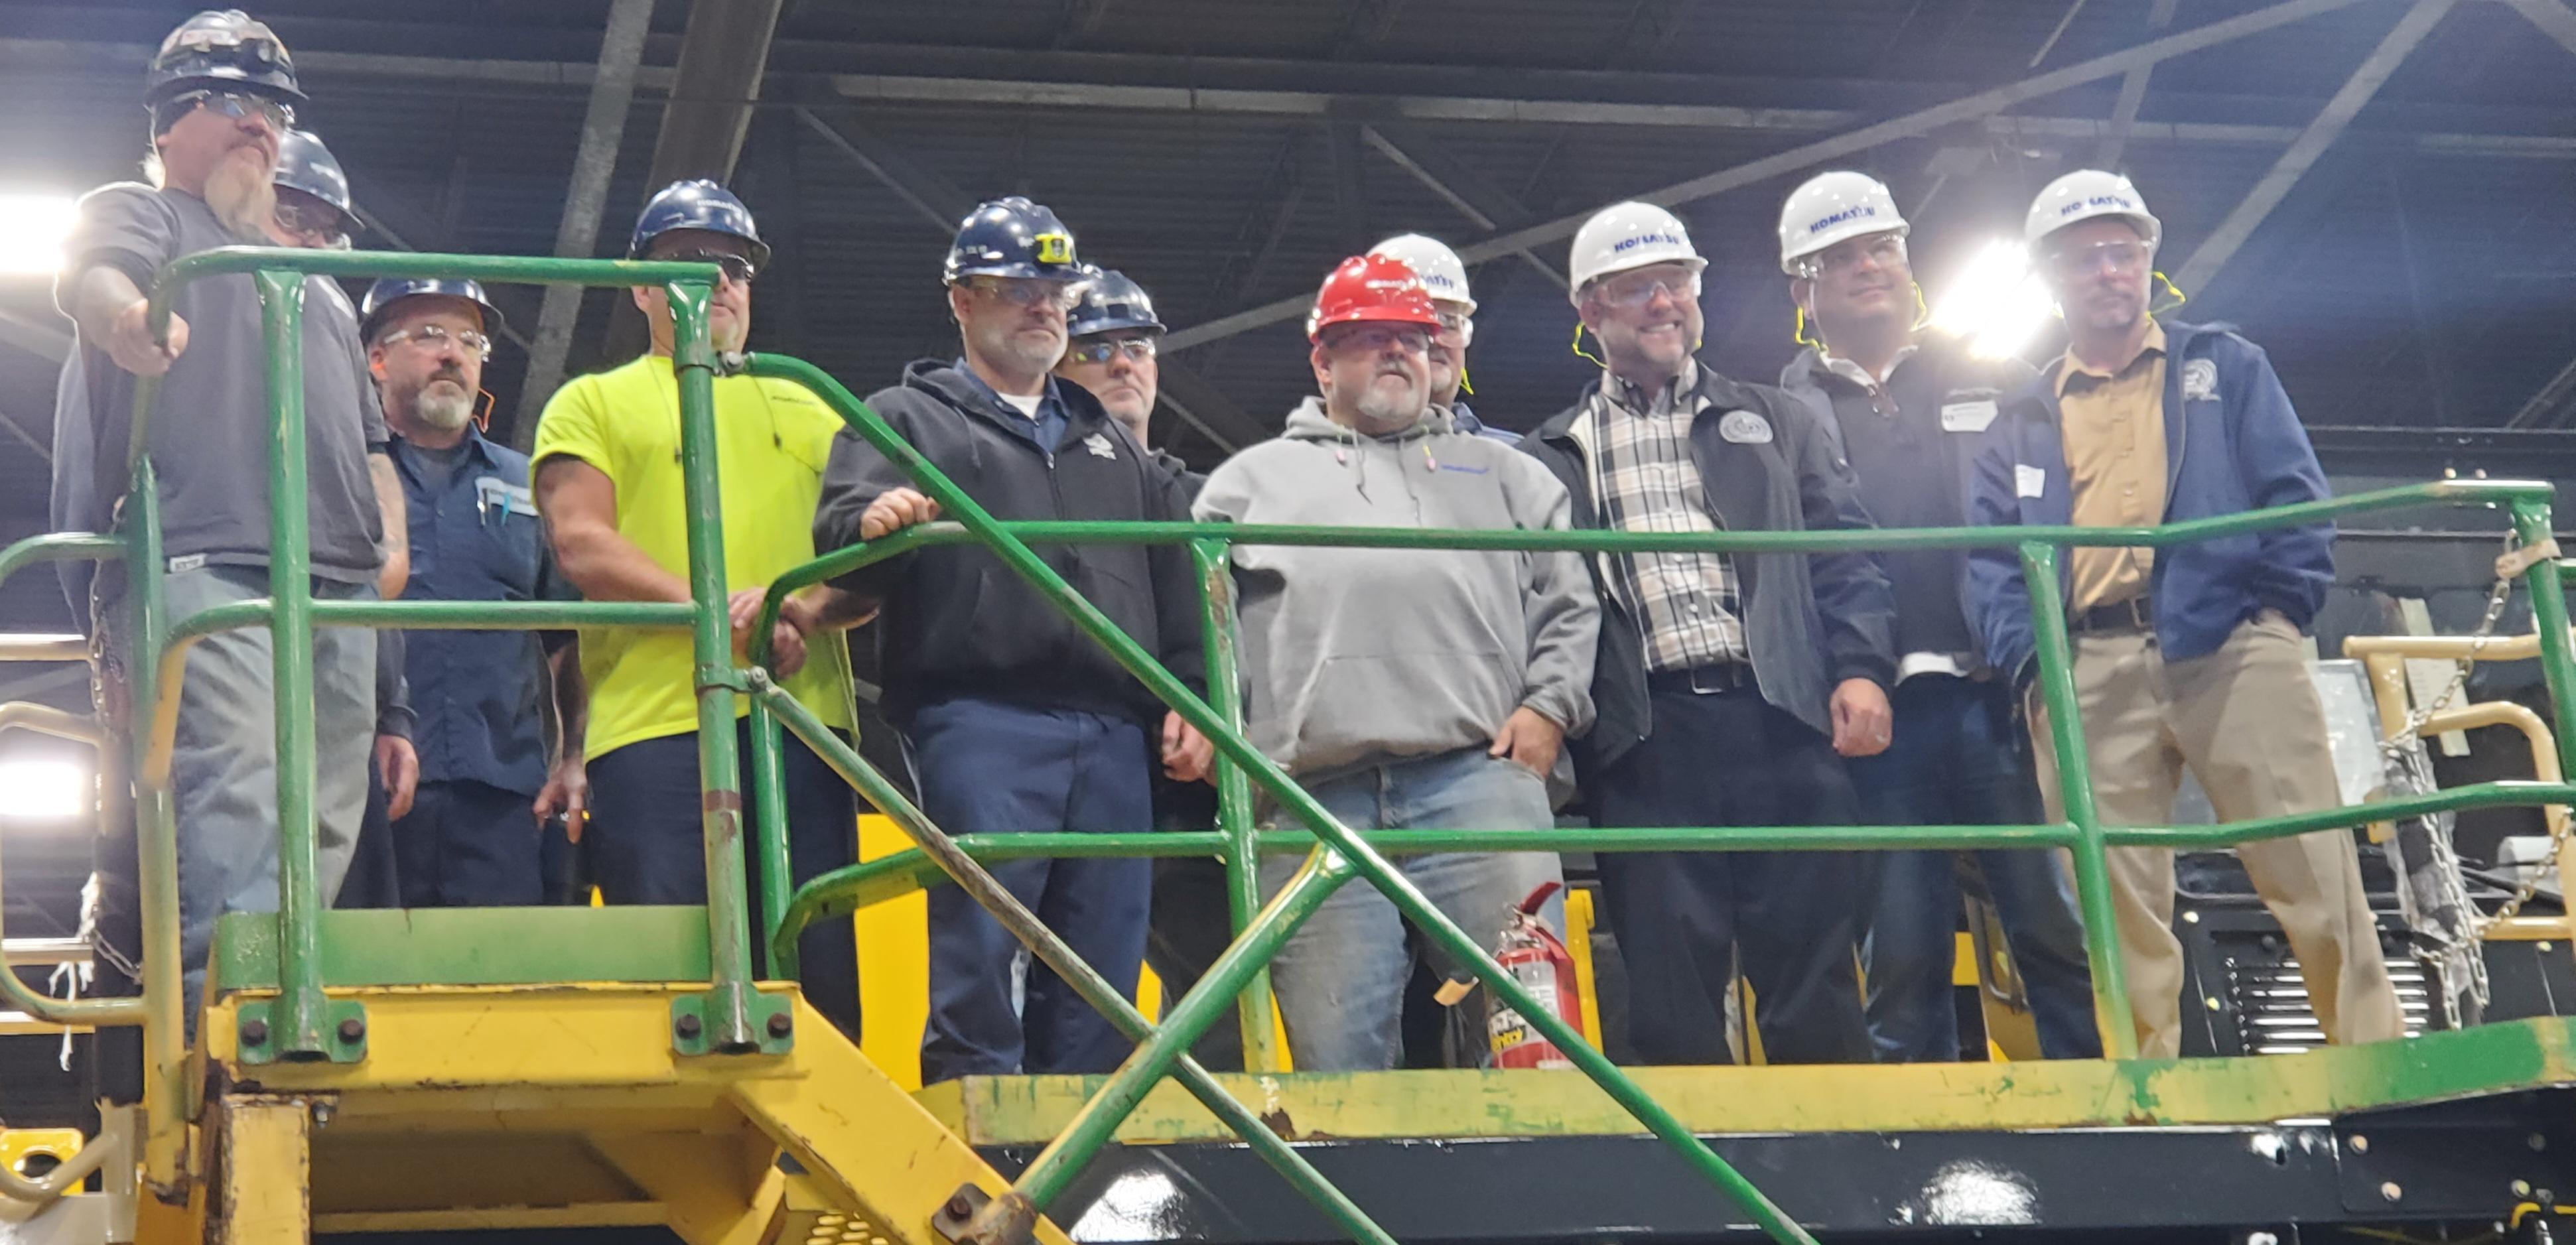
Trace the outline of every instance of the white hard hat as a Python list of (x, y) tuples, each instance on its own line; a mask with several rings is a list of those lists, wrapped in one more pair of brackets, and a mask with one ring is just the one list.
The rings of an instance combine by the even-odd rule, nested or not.
[(2084, 220), (2108, 216), (2130, 220), (2151, 250), (2160, 242), (2161, 224), (2147, 208), (2142, 197), (2126, 176), (2101, 170), (2084, 169), (2063, 175), (2043, 188), (2030, 207), (2025, 226), (2025, 241), (2035, 252), (2043, 237)]
[(1694, 250), (1682, 221), (1669, 212), (1654, 205), (1632, 201), (1613, 205), (1593, 215), (1575, 235), (1570, 256), (1569, 299), (1579, 307), (1585, 286), (1603, 276), (1665, 262), (1684, 262), (1695, 272), (1705, 269), (1706, 261)]
[(1382, 241), (1370, 249), (1369, 254), (1399, 261), (1413, 269), (1434, 299), (1463, 304), (1470, 315), (1477, 305), (1470, 293), (1467, 275), (1463, 262), (1449, 247), (1425, 235), (1405, 234)]
[(1891, 232), (1903, 238), (1909, 229), (1886, 185), (1864, 174), (1848, 171), (1822, 173), (1801, 185), (1786, 198), (1779, 224), (1782, 269), (1791, 276), (1799, 275), (1799, 261), (1851, 238)]

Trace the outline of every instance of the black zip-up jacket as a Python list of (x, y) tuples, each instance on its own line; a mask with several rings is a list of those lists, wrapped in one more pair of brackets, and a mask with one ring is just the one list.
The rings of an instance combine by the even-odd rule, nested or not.
[[(1887, 580), (1872, 555), (1864, 552), (1730, 554), (1740, 580), (1743, 621), (1757, 685), (1767, 701), (1830, 736), (1829, 702), (1833, 686), (1854, 676), (1894, 685), (1893, 602)], [(1807, 405), (1774, 388), (1734, 382), (1702, 364), (1698, 391), (1711, 401), (1694, 421), (1689, 440), (1711, 511), (1729, 531), (1872, 528), (1849, 469)], [(1602, 576), (1600, 559), (1586, 558), (1604, 608), (1592, 691), (1598, 718), (1587, 736), (1569, 741), (1581, 783), (1590, 784), (1652, 730), (1641, 623)], [(1589, 462), (1571, 430), (1601, 383), (1596, 379), (1572, 407), (1547, 420), (1519, 446), (1552, 470), (1571, 495), (1575, 528), (1603, 528)], [(1719, 422), (1734, 410), (1756, 413), (1775, 431), (1769, 442), (1737, 444), (1720, 437)]]
[[(903, 727), (921, 705), (963, 694), (1030, 706), (1112, 713), (1157, 726), (1165, 707), (1059, 610), (980, 544), (928, 548), (872, 565), (835, 582), (845, 590), (883, 602), (885, 702), (890, 720)], [(1068, 382), (1053, 386), (1069, 418), (1054, 452), (1042, 452), (1019, 415), (950, 363), (923, 359), (908, 366), (902, 383), (869, 396), (868, 406), (983, 507), (1002, 520), (1188, 520), (1178, 485), (1086, 391)], [(1204, 687), (1201, 633), (1189, 555), (1182, 546), (1034, 545), (1048, 565), (1188, 685)], [(914, 482), (851, 431), (835, 438), (814, 526), (818, 551), (856, 543), (862, 514), (879, 495)]]

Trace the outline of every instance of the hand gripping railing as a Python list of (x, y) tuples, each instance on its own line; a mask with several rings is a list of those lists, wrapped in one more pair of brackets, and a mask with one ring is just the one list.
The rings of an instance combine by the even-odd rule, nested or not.
[[(1221, 790), (1248, 775), (1313, 834), (1254, 834), (1240, 789), (1222, 802), (1218, 832), (949, 837), (790, 696), (756, 676), (755, 718), (772, 715), (851, 781), (920, 846), (915, 853), (825, 874), (769, 908), (772, 963), (793, 965), (796, 936), (812, 921), (903, 889), (928, 858), (1129, 1034), (1143, 1036), (1132, 1056), (1015, 1182), (1014, 1193), (979, 1212), (969, 1235), (996, 1240), (1052, 1204), (1157, 1079), (1170, 1071), (1231, 1125), (1244, 1115), (1185, 1053), (1229, 1000), (1238, 1000), (1247, 1035), (1267, 1028), (1267, 993), (1254, 988), (1257, 972), (1340, 882), (1363, 874), (1424, 931), (1532, 1022), (1612, 1097), (1715, 1184), (1776, 1240), (1806, 1240), (1803, 1231), (1548, 1009), (1538, 1005), (1379, 853), (1427, 851), (2066, 847), (2074, 857), (2104, 1047), (2116, 1058), (2134, 1059), (2137, 1040), (2115, 943), (2105, 852), (2108, 846), (2214, 847), (2351, 825), (2355, 812), (2340, 808), (2213, 827), (2103, 827), (2093, 801), (2056, 570), (2058, 545), (2163, 547), (2376, 510), (2431, 504), (2506, 505), (2527, 542), (2548, 534), (2549, 485), (2455, 480), (2266, 511), (2155, 527), (1720, 533), (1702, 536), (1602, 532), (1438, 531), (1170, 523), (998, 522), (828, 375), (798, 360), (752, 355), (739, 363), (750, 374), (794, 381), (812, 390), (954, 518), (824, 556), (773, 584), (760, 637), (788, 593), (914, 548), (974, 542), (988, 547), (1218, 748)], [(1245, 740), (1234, 708), (1199, 699), (1028, 549), (1028, 543), (1189, 543), (1197, 557), (1212, 639), (1220, 630), (1227, 543), (1501, 550), (1797, 552), (1975, 546), (2015, 547), (2024, 566), (2037, 633), (2038, 679), (2057, 753), (2066, 822), (2043, 826), (1612, 829), (1577, 831), (1351, 831)], [(978, 856), (1221, 854), (1236, 898), (1249, 891), (1259, 852), (1310, 847), (1308, 864), (1239, 930), (1236, 941), (1155, 1029), (976, 864)], [(2543, 560), (2528, 569), (2553, 704), (2568, 713), (2575, 690), (2556, 564)], [(2572, 802), (2576, 786), (2503, 781), (2373, 805), (2376, 815), (2399, 816), (2446, 808)], [(1222, 704), (1235, 687), (1230, 646), (1210, 645), (1210, 687)], [(784, 816), (762, 811), (763, 850), (784, 857)], [(755, 754), (778, 747), (776, 731), (754, 731)]]

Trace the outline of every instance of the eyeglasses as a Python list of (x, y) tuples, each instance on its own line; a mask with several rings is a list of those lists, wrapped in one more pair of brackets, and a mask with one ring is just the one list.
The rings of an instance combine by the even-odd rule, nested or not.
[(1442, 329), (1449, 332), (1465, 332), (1473, 321), (1468, 313), (1446, 309), (1436, 309), (1435, 315)]
[(1431, 341), (1431, 332), (1419, 325), (1396, 323), (1379, 323), (1335, 328), (1327, 341), (1332, 348), (1380, 352), (1392, 346), (1412, 354), (1426, 354)]
[(1074, 344), (1068, 348), (1066, 357), (1068, 361), (1092, 364), (1105, 364), (1121, 354), (1136, 363), (1155, 358), (1158, 352), (1157, 341), (1149, 336), (1113, 340), (1089, 341)]
[(480, 359), (489, 360), (493, 341), (482, 333), (470, 330), (453, 332), (437, 324), (426, 324), (413, 328), (400, 330), (384, 335), (379, 344), (390, 346), (410, 341), (419, 343), (423, 348), (436, 351), (452, 342), (464, 351), (476, 354)]
[(749, 285), (756, 275), (756, 268), (748, 257), (734, 252), (711, 249), (698, 249), (657, 256), (659, 260), (670, 262), (712, 264), (720, 270), (720, 279), (738, 285)]
[(275, 210), (275, 218), (280, 226), (290, 233), (327, 240), (339, 237), (344, 233), (341, 216), (335, 207), (319, 201), (297, 201), (280, 194)]
[(205, 90), (178, 96), (178, 102), (196, 104), (225, 117), (237, 120), (256, 114), (263, 118), (271, 129), (282, 134), (294, 124), (296, 113), (290, 104), (264, 96), (223, 90)]
[(1018, 307), (1029, 308), (1049, 305), (1059, 312), (1069, 312), (1079, 303), (1083, 287), (1074, 283), (1022, 278), (985, 277), (969, 281), (969, 287), (984, 295)]
[(1695, 300), (1701, 294), (1701, 280), (1698, 272), (1686, 272), (1677, 278), (1665, 273), (1642, 271), (1603, 280), (1594, 287), (1599, 300), (1611, 306), (1626, 309), (1642, 308), (1650, 303), (1659, 291), (1679, 300)]
[(1809, 278), (1847, 271), (1857, 267), (1865, 259), (1875, 262), (1881, 269), (1906, 263), (1907, 251), (1904, 239), (1892, 232), (1838, 244), (1803, 260), (1802, 267)]
[(2142, 265), (2150, 252), (2143, 242), (2114, 240), (2085, 247), (2069, 247), (2048, 252), (2046, 259), (2051, 269), (2063, 276), (2074, 277), (2092, 273), (2107, 261), (2116, 272), (2130, 270)]

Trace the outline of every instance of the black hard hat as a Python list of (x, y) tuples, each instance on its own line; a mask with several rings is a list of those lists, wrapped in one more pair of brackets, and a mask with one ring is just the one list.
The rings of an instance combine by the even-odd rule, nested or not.
[(416, 296), (442, 296), (466, 300), (476, 304), (480, 311), (483, 329), (487, 336), (499, 336), (504, 322), (502, 313), (488, 298), (479, 282), (469, 279), (421, 278), (415, 279), (383, 278), (374, 282), (364, 295), (361, 304), (361, 341), (372, 343), (382, 320), (396, 302)]
[(700, 230), (737, 237), (751, 244), (750, 259), (755, 272), (766, 267), (771, 249), (759, 239), (751, 213), (739, 198), (713, 180), (695, 179), (675, 182), (653, 195), (640, 213), (630, 243), (629, 258), (644, 258), (655, 237), (678, 230)]
[(236, 89), (262, 94), (294, 104), (305, 104), (287, 48), (269, 27), (240, 10), (206, 10), (185, 21), (166, 37), (147, 69), (144, 103), (149, 110), (187, 91), (203, 89)]
[(273, 184), (307, 193), (337, 209), (343, 218), (343, 232), (355, 234), (362, 226), (356, 215), (345, 172), (318, 136), (306, 130), (291, 129), (280, 135)]
[(952, 285), (965, 276), (982, 275), (1076, 281), (1088, 279), (1094, 271), (1079, 263), (1072, 234), (1051, 210), (1019, 195), (981, 203), (961, 224), (944, 266), (943, 281)]
[(1149, 296), (1138, 284), (1117, 270), (1099, 270), (1093, 273), (1076, 306), (1067, 317), (1068, 337), (1077, 338), (1110, 331), (1144, 329), (1160, 334), (1167, 328), (1156, 316)]

